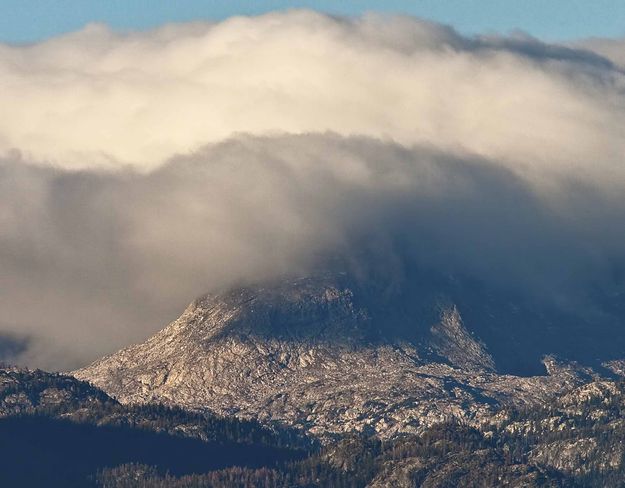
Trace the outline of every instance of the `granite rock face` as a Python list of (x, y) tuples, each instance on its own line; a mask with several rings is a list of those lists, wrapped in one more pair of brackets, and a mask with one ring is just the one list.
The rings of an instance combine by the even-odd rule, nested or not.
[(365, 432), (388, 438), (401, 433), (418, 432), (431, 425), (456, 417), (477, 425), (503, 406), (541, 404), (587, 381), (592, 372), (545, 358), (550, 374), (526, 377), (498, 373), (496, 363), (485, 344), (465, 326), (461, 309), (443, 295), (409, 302), (375, 286), (363, 285), (344, 275), (325, 275), (238, 289), (219, 295), (206, 295), (193, 302), (176, 321), (142, 344), (132, 346), (73, 373), (77, 378), (89, 381), (123, 403), (159, 402), (195, 410), (205, 410), (291, 426), (327, 439), (349, 432)]

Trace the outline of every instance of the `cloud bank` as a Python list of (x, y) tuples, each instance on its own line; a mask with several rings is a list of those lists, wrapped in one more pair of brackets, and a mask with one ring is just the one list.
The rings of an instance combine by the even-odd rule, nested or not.
[(620, 60), (587, 42), (581, 47), (548, 45), (527, 37), (462, 37), (450, 28), (403, 17), (332, 18), (303, 10), (208, 24), (173, 25), (152, 32), (120, 35), (98, 25), (33, 46), (0, 46), (0, 155), (0, 332), (31, 340), (18, 361), (48, 368), (72, 368), (158, 330), (198, 293), (288, 273), (304, 273), (330, 255), (348, 256), (364, 245), (382, 254), (400, 252), (422, 264), (470, 274), (485, 280), (513, 282), (529, 290), (566, 292), (583, 282), (620, 290), (625, 253), (625, 226), (620, 225), (625, 208), (625, 75)]

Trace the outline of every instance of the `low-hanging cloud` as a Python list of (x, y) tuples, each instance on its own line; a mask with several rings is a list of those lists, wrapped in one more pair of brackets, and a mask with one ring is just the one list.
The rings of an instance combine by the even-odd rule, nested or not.
[(418, 263), (536, 290), (569, 290), (576, 282), (620, 286), (613, 277), (624, 261), (625, 230), (618, 224), (625, 211), (625, 75), (619, 62), (587, 44), (579, 48), (545, 44), (525, 36), (464, 38), (449, 28), (404, 17), (344, 19), (297, 11), (209, 24), (172, 25), (152, 32), (120, 35), (98, 26), (32, 46), (0, 46), (0, 155), (0, 333), (31, 338), (18, 361), (57, 369), (76, 366), (158, 330), (197, 294), (289, 273), (305, 273), (329, 256), (348, 256), (364, 246), (395, 253), (398, 241)]

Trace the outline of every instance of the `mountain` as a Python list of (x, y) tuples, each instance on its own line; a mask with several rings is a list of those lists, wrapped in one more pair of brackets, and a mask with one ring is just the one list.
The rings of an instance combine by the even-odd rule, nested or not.
[(107, 487), (145, 487), (192, 488), (251, 487), (263, 486), (268, 488), (317, 487), (409, 488), (482, 487), (503, 486), (521, 488), (551, 487), (584, 488), (622, 486), (625, 478), (625, 426), (622, 419), (625, 411), (625, 383), (611, 381), (591, 381), (554, 400), (548, 407), (524, 409), (502, 409), (477, 428), (453, 421), (436, 425), (417, 435), (407, 435), (382, 442), (375, 437), (347, 436), (310, 454), (306, 459), (273, 469), (230, 468), (180, 477), (161, 475), (146, 465), (126, 465), (102, 471), (101, 479)]
[[(344, 272), (297, 279), (285, 279), (204, 296), (194, 301), (178, 319), (147, 341), (104, 358), (70, 376), (10, 368), (0, 369), (0, 437), (15, 439), (0, 449), (0, 483), (12, 486), (201, 487), (443, 487), (447, 486), (578, 487), (618, 486), (625, 475), (625, 425), (625, 383), (618, 379), (625, 366), (610, 353), (590, 365), (563, 341), (555, 345), (545, 340), (529, 349), (525, 370), (538, 356), (542, 374), (511, 374), (507, 369), (520, 363), (521, 350), (513, 360), (505, 361), (505, 348), (524, 343), (535, 327), (508, 332), (508, 341), (497, 342), (490, 330), (515, 327), (524, 320), (545, 316), (564, 333), (569, 322), (555, 321), (566, 314), (529, 300), (522, 302), (457, 279), (398, 282), (357, 278)], [(510, 309), (516, 312), (506, 324), (498, 320)], [(555, 348), (560, 355), (539, 355)], [(587, 334), (582, 327), (569, 333)]]
[[(235, 289), (221, 294), (206, 295), (193, 302), (178, 319), (143, 344), (134, 345), (73, 373), (77, 378), (89, 381), (121, 402), (131, 404), (156, 402), (259, 421), (267, 425), (285, 425), (328, 440), (356, 431), (389, 439), (400, 434), (423, 432), (426, 428), (454, 418), (477, 426), (503, 407), (546, 404), (573, 388), (600, 376), (595, 370), (575, 363), (577, 350), (569, 347), (588, 331), (575, 316), (566, 322), (566, 312), (549, 309), (545, 304), (512, 298), (463, 280), (426, 275), (407, 280), (361, 279), (345, 273), (322, 273), (312, 277), (288, 279)], [(548, 355), (549, 352), (564, 354), (564, 359)], [(540, 325), (548, 332), (535, 335)], [(594, 345), (587, 343), (592, 355)], [(519, 374), (509, 374), (516, 367)]]
[(382, 441), (376, 436), (346, 435), (321, 448), (290, 431), (265, 428), (255, 422), (189, 412), (154, 404), (133, 407), (121, 404), (93, 386), (65, 375), (11, 368), (0, 369), (0, 438), (11, 441), (0, 443), (0, 484), (4, 486), (97, 487), (118, 488), (197, 488), (264, 487), (268, 488), (317, 487), (420, 487), (427, 488), (455, 486), (478, 487), (591, 487), (620, 486), (625, 476), (625, 426), (622, 419), (625, 412), (625, 385), (622, 381), (592, 380), (568, 391), (545, 407), (499, 409), (475, 427), (450, 419), (419, 432)]

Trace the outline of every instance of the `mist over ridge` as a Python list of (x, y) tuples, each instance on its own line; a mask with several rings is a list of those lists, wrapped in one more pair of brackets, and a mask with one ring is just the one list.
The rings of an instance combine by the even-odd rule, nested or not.
[(174, 25), (146, 33), (118, 35), (100, 25), (29, 47), (0, 46), (0, 101), (4, 112), (0, 132), (0, 332), (31, 337), (30, 348), (20, 354), (19, 362), (54, 368), (71, 368), (158, 330), (190, 300), (202, 293), (288, 274), (306, 274), (334, 255), (357, 267), (359, 257), (392, 262), (408, 261), (443, 272), (458, 273), (575, 306), (590, 288), (612, 297), (624, 293), (625, 205), (625, 75), (620, 63), (586, 49), (551, 45), (527, 37), (464, 37), (447, 27), (403, 17), (334, 18), (303, 10), (207, 24)]

